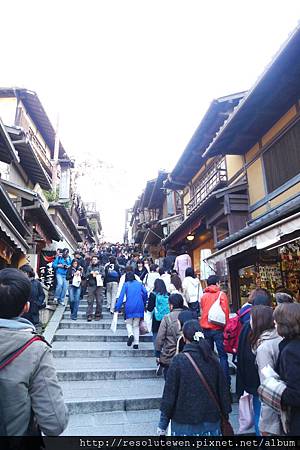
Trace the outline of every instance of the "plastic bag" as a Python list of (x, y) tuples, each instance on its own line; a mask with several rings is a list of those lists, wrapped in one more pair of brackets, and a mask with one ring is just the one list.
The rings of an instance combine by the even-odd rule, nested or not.
[(149, 334), (152, 330), (152, 312), (148, 311), (147, 310), (144, 314), (144, 323), (145, 321)]
[(142, 319), (141, 318), (139, 325), (139, 333), (140, 335), (144, 335), (148, 333), (149, 332), (147, 326), (146, 322)]
[(247, 393), (248, 392), (244, 392), (239, 401), (239, 429), (238, 434), (244, 433), (254, 426), (254, 422), (253, 399), (252, 395)]
[(111, 329), (112, 332), (115, 333), (117, 328), (118, 316), (118, 312), (115, 312), (113, 316), (113, 317), (110, 329)]
[(96, 277), (96, 281), (97, 287), (103, 287), (103, 282), (102, 275), (97, 275)]
[(220, 303), (221, 295), (221, 291), (219, 295), (219, 296), (209, 309), (208, 316), (208, 322), (219, 325), (224, 326), (225, 326), (226, 322), (226, 317)]
[(72, 285), (75, 287), (80, 287), (81, 283), (81, 277), (82, 276), (78, 275), (75, 274), (72, 281)]

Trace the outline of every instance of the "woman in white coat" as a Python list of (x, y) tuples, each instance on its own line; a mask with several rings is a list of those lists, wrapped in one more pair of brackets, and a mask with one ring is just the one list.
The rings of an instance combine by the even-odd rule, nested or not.
[(196, 320), (200, 315), (200, 305), (199, 301), (203, 293), (202, 287), (199, 279), (195, 275), (193, 268), (191, 266), (185, 270), (185, 277), (182, 284), (183, 292), (184, 297), (187, 302), (188, 306), (192, 311)]

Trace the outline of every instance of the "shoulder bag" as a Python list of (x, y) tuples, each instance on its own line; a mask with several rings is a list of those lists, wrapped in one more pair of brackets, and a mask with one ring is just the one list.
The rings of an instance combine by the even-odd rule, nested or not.
[(210, 308), (208, 314), (208, 322), (212, 323), (216, 325), (222, 326), (224, 327), (226, 323), (226, 317), (220, 303), (222, 292), (223, 291), (220, 291), (219, 295)]
[(216, 406), (221, 417), (221, 431), (223, 436), (234, 436), (234, 432), (232, 427), (229, 421), (225, 416), (222, 411), (217, 398), (215, 394), (210, 387), (201, 371), (189, 353), (184, 353), (184, 355), (188, 358), (190, 362), (193, 366), (198, 375), (207, 391), (211, 399), (212, 399)]

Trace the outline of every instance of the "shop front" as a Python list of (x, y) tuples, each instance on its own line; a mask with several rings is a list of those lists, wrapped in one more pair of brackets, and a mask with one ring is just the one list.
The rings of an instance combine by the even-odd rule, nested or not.
[(294, 297), (300, 300), (300, 225), (299, 218), (296, 214), (294, 218), (290, 218), (281, 224), (275, 224), (271, 229), (263, 229), (256, 233), (238, 241), (207, 258), (207, 262), (215, 267), (222, 261), (227, 261), (233, 310), (235, 311), (246, 302), (251, 291), (256, 288), (263, 288), (268, 290), (273, 296), (275, 301), (274, 293), (281, 288), (289, 289), (293, 293)]

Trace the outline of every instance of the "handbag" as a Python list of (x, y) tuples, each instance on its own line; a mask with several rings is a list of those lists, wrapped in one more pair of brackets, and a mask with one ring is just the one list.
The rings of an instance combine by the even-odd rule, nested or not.
[(252, 427), (254, 423), (253, 399), (252, 395), (246, 392), (245, 391), (241, 397), (240, 396), (239, 403), (239, 429), (238, 434), (240, 434), (244, 433)]
[(208, 314), (208, 322), (221, 326), (225, 326), (226, 322), (226, 317), (224, 312), (220, 304), (220, 301), (222, 292), (220, 290), (220, 292), (217, 298), (210, 308)]
[(219, 402), (215, 394), (210, 387), (201, 371), (189, 353), (184, 353), (184, 355), (188, 358), (190, 362), (193, 366), (198, 375), (207, 391), (211, 399), (212, 399), (216, 406), (221, 417), (221, 431), (223, 436), (234, 436), (234, 432), (229, 420), (227, 419), (223, 413), (219, 404)]

